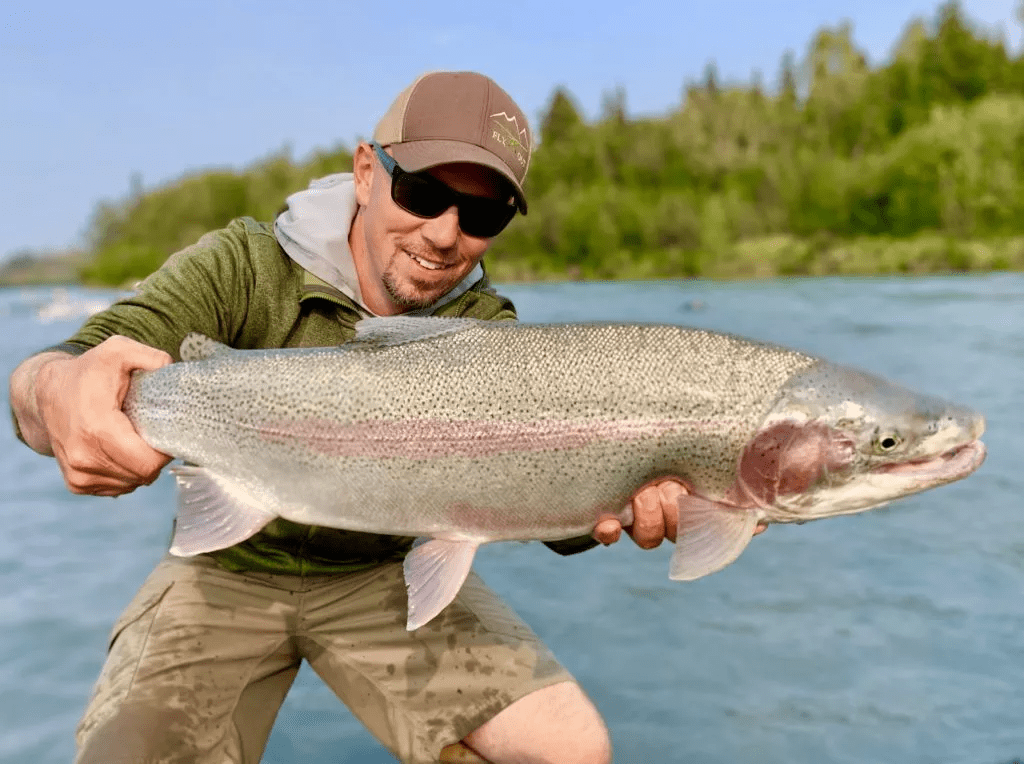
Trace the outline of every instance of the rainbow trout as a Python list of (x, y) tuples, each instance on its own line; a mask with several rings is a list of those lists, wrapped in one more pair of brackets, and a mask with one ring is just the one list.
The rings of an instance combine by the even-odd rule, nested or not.
[(143, 438), (155, 448), (187, 462), (173, 469), (180, 490), (172, 554), (190, 556), (242, 542), (278, 516), (300, 523), (422, 538), (405, 559), (409, 630), (427, 623), (456, 596), (480, 544), (504, 540), (554, 540), (589, 534), (602, 516), (630, 522), (629, 500), (642, 486), (669, 476), (680, 479), (691, 492), (679, 502), (679, 531), (670, 565), (670, 578), (691, 581), (734, 562), (760, 523), (798, 522), (857, 512), (967, 476), (984, 461), (984, 418), (968, 409), (916, 393), (871, 375), (777, 346), (708, 331), (664, 325), (593, 324), (535, 325), (462, 319), (394, 317), (361, 321), (354, 340), (339, 347), (238, 351), (193, 333), (180, 347), (183, 362), (135, 374), (123, 408)]

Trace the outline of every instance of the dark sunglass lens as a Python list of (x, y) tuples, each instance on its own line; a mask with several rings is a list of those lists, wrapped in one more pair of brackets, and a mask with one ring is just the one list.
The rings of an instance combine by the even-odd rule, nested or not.
[(459, 218), (460, 228), (468, 235), (484, 238), (490, 238), (501, 232), (511, 220), (517, 210), (514, 206), (503, 203), (485, 199), (474, 199), (464, 197), (459, 203)]
[(484, 238), (495, 236), (510, 222), (516, 211), (516, 206), (490, 199), (458, 194), (440, 181), (428, 175), (407, 173), (397, 168), (392, 180), (392, 200), (406, 211), (418, 216), (429, 218), (437, 217), (453, 205), (457, 205), (461, 230), (468, 235)]
[(405, 173), (394, 179), (392, 187), (392, 197), (397, 204), (415, 215), (426, 217), (436, 217), (453, 204), (452, 196), (446, 186), (429, 178), (412, 174)]

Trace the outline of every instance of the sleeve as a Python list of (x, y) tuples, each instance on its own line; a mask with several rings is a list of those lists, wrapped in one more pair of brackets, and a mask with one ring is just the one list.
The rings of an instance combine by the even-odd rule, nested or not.
[(199, 332), (229, 345), (241, 330), (254, 281), (247, 240), (242, 225), (233, 223), (224, 229), (206, 234), (195, 244), (172, 255), (163, 266), (144, 280), (133, 295), (94, 315), (66, 342), (51, 349), (74, 353), (93, 347), (112, 335), (120, 334), (165, 351), (178, 358), (180, 342), (188, 332)]
[(568, 556), (589, 550), (599, 545), (599, 542), (590, 536), (581, 536), (563, 540), (543, 542), (546, 546), (561, 555)]

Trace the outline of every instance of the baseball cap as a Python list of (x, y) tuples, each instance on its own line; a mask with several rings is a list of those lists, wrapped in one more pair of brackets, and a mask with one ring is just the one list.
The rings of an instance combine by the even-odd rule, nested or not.
[(530, 162), (531, 138), (525, 115), (511, 97), (489, 77), (475, 72), (445, 72), (424, 73), (399, 94), (375, 128), (373, 139), (382, 146), (389, 146), (395, 159), (404, 171), (415, 172), (446, 163), (467, 162), (486, 166), (498, 172), (513, 184), (517, 208), (526, 215), (527, 205), (522, 185)]

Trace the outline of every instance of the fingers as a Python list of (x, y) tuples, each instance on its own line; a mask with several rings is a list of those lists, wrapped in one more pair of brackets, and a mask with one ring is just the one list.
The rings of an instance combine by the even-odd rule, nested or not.
[(131, 343), (135, 353), (129, 366), (133, 369), (146, 370), (154, 370), (173, 363), (173, 359), (170, 354), (162, 350), (148, 346), (125, 337), (113, 338), (126, 343)]
[(674, 480), (666, 480), (656, 485), (659, 495), (665, 526), (665, 537), (674, 543), (677, 536), (679, 512), (679, 498), (690, 493), (684, 485)]
[[(625, 529), (637, 545), (644, 549), (657, 548), (665, 538), (675, 542), (678, 529), (679, 498), (688, 494), (686, 486), (672, 478), (646, 486), (636, 493), (631, 503), (633, 523)], [(620, 520), (614, 517), (605, 517), (597, 523), (592, 534), (595, 539), (606, 546), (619, 540), (623, 528)], [(760, 534), (769, 527), (762, 521), (755, 528), (754, 535)]]
[(164, 351), (144, 344), (125, 336), (114, 335), (90, 350), (85, 355), (92, 355), (97, 358), (102, 358), (109, 362), (130, 370), (138, 369), (153, 370), (173, 362), (172, 357)]
[(134, 430), (126, 417), (118, 411), (109, 418), (101, 430), (70, 435), (58, 443), (55, 453), (68, 489), (74, 493), (104, 495), (119, 495), (133, 491), (139, 486), (151, 484), (170, 460), (168, 456), (152, 449)]
[(106, 495), (118, 495), (130, 492), (143, 485), (147, 485), (156, 480), (164, 466), (170, 461), (170, 457), (153, 449), (137, 435), (127, 418), (120, 414), (123, 424), (112, 418), (112, 424), (105, 430), (94, 435), (71, 439), (71, 446), (54, 450), (68, 489), (75, 493)]
[(632, 501), (634, 521), (628, 532), (636, 544), (644, 549), (654, 549), (664, 540), (666, 533), (664, 512), (661, 505), (662, 499), (659, 484), (647, 486), (635, 495)]
[[(625, 529), (637, 545), (644, 549), (653, 549), (660, 545), (665, 538), (675, 539), (678, 521), (678, 498), (687, 493), (685, 486), (674, 480), (665, 480), (644, 486), (632, 499), (630, 507), (632, 514), (632, 523)], [(607, 517), (599, 520), (592, 533), (593, 537), (602, 544), (612, 544), (620, 539), (623, 528), (621, 522), (617, 517)]]
[(154, 481), (170, 457), (153, 449), (137, 434), (121, 408), (129, 387), (132, 371), (156, 369), (173, 361), (168, 354), (124, 337), (112, 337), (79, 357), (48, 365), (37, 376), (37, 395), (40, 413), (46, 424), (54, 454), (58, 461), (68, 489), (73, 492), (101, 495), (121, 495)]
[(109, 340), (117, 343), (110, 349), (118, 366), (118, 385), (115, 410), (111, 412), (108, 422), (109, 429), (104, 439), (103, 450), (112, 465), (120, 465), (124, 472), (123, 477), (134, 487), (151, 484), (158, 476), (163, 467), (170, 461), (170, 457), (151, 448), (138, 434), (121, 409), (131, 381), (131, 373), (137, 370), (148, 371), (160, 368), (173, 362), (171, 356), (164, 351), (147, 346), (125, 337), (113, 337)]
[(675, 541), (678, 522), (678, 498), (687, 494), (686, 486), (675, 480), (665, 480), (645, 486), (632, 499), (633, 523), (627, 531), (637, 545), (644, 549), (653, 549), (660, 545), (665, 538)]
[(592, 536), (602, 544), (607, 545), (617, 542), (621, 536), (622, 526), (619, 520), (610, 516), (599, 521), (592, 532)]

